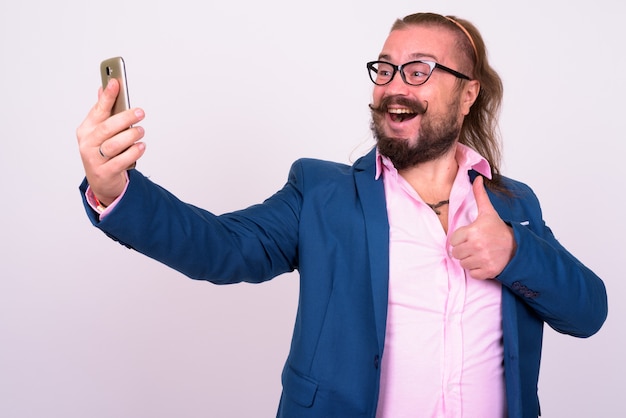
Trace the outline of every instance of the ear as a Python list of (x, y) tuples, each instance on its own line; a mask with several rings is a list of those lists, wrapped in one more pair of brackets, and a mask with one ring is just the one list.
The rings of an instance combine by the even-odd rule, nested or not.
[(476, 80), (471, 80), (466, 82), (466, 84), (463, 88), (463, 91), (461, 97), (461, 112), (465, 117), (469, 112), (471, 107), (476, 100), (479, 94), (480, 90), (480, 82)]

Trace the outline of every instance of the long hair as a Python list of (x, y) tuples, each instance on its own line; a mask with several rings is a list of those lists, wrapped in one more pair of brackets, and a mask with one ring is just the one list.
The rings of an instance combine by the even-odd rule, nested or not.
[(456, 46), (462, 58), (462, 71), (466, 71), (472, 79), (479, 81), (480, 85), (480, 91), (477, 98), (463, 122), (460, 134), (459, 142), (472, 148), (484, 157), (489, 163), (491, 167), (493, 180), (489, 184), (495, 189), (500, 189), (501, 142), (498, 121), (503, 94), (503, 86), (501, 78), (489, 64), (485, 44), (477, 28), (469, 21), (452, 16), (445, 16), (433, 13), (416, 13), (397, 20), (393, 25), (391, 30), (397, 30), (416, 25), (444, 27), (456, 34), (457, 41)]

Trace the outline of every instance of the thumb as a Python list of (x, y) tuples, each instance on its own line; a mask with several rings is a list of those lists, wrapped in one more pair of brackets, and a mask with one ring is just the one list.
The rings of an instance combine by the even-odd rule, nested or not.
[(94, 109), (94, 113), (96, 113), (100, 116), (105, 118), (111, 116), (111, 110), (117, 98), (119, 91), (119, 83), (117, 79), (111, 78), (107, 83), (106, 87), (103, 88), (101, 87), (98, 92), (98, 101)]
[(478, 210), (478, 214), (484, 214), (496, 212), (490, 200), (485, 188), (484, 183), (484, 178), (481, 176), (477, 176), (474, 181), (472, 185), (475, 198)]

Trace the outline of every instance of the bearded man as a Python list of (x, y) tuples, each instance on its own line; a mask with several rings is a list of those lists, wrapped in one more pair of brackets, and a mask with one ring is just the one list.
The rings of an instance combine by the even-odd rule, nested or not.
[(77, 132), (86, 178), (80, 188), (90, 221), (112, 238), (187, 275), (215, 283), (260, 282), (297, 269), (300, 276), (300, 297), (291, 349), (282, 374), (283, 389), (277, 417), (435, 417), (526, 418), (540, 415), (537, 387), (544, 322), (559, 332), (586, 338), (599, 330), (607, 315), (607, 298), (603, 281), (559, 244), (542, 218), (539, 202), (528, 186), (503, 176), (499, 169), (500, 150), (495, 128), (503, 90), (501, 80), (489, 65), (483, 39), (471, 22), (450, 16), (421, 12), (396, 21), (376, 61), (366, 63), (374, 87), (371, 108), (376, 148), (350, 166), (304, 158), (293, 163), (286, 186), (260, 205), (219, 216), (186, 204), (133, 169), (127, 170), (144, 152), (141, 108), (109, 117), (120, 86), (111, 81)]

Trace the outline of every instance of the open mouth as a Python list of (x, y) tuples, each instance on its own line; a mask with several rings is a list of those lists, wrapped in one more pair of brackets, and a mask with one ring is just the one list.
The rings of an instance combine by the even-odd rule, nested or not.
[(414, 118), (418, 114), (410, 109), (404, 108), (389, 108), (388, 113), (390, 117), (393, 122), (403, 122)]

